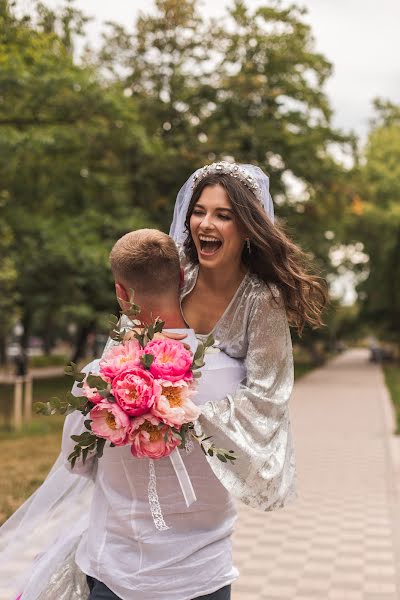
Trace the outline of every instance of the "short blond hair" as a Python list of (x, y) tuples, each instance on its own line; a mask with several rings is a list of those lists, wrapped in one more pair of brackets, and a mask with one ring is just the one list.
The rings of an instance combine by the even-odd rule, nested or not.
[(180, 274), (180, 266), (178, 250), (172, 238), (166, 234), (155, 229), (140, 229), (126, 234), (119, 239), (112, 248), (110, 255), (110, 264), (114, 279), (134, 289), (142, 294), (151, 295), (171, 293), (179, 294)]

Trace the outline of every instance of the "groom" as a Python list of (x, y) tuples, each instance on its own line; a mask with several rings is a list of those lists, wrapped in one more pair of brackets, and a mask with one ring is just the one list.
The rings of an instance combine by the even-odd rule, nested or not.
[[(76, 562), (81, 571), (86, 574), (90, 592), (89, 600), (229, 600), (230, 584), (239, 576), (231, 560), (231, 536), (236, 516), (232, 498), (213, 473), (199, 447), (196, 443), (193, 450), (187, 454), (181, 453), (197, 498), (193, 504), (186, 506), (175, 472), (168, 457), (154, 461), (154, 473), (147, 459), (133, 458), (128, 446), (106, 448), (101, 460), (88, 459), (84, 465), (77, 463), (73, 471), (94, 478), (94, 491), (89, 526), (77, 549)], [(117, 295), (122, 308), (126, 308), (132, 287), (135, 291), (135, 302), (141, 306), (141, 319), (148, 323), (158, 316), (165, 322), (165, 329), (181, 333), (194, 352), (197, 344), (193, 331), (188, 329), (182, 316), (179, 297), (181, 273), (177, 248), (170, 237), (156, 230), (145, 229), (129, 233), (117, 241), (109, 256)], [(199, 382), (197, 403), (221, 400), (235, 389), (245, 374), (242, 364), (221, 352), (209, 354)], [(63, 453), (66, 458), (75, 444), (69, 438), (82, 424), (74, 413), (67, 417), (63, 435)], [(157, 518), (162, 530), (156, 529), (149, 506), (149, 500), (162, 508)], [(99, 361), (93, 361), (86, 369), (94, 372)]]

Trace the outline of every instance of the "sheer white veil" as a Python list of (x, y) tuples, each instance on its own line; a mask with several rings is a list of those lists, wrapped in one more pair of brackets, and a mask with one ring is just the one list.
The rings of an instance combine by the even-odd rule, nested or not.
[[(170, 235), (178, 244), (182, 244), (186, 238), (185, 221), (187, 212), (193, 192), (193, 183), (195, 176), (201, 172), (203, 168), (193, 172), (179, 191), (176, 199), (173, 217), (173, 221), (170, 230)], [(257, 166), (249, 164), (241, 164), (240, 167), (254, 179), (260, 188), (260, 200), (265, 211), (271, 221), (274, 222), (274, 209), (272, 199), (269, 190), (269, 177)]]
[[(94, 485), (95, 469), (89, 477), (73, 473), (65, 466), (65, 456), (60, 453), (45, 481), (0, 528), (0, 600), (16, 600), (22, 593), (21, 600), (86, 600), (88, 593), (86, 578), (74, 562), (75, 551), (83, 533), (87, 530)], [(82, 421), (80, 413), (74, 413), (74, 420)], [(76, 395), (80, 395), (75, 383), (72, 392)]]

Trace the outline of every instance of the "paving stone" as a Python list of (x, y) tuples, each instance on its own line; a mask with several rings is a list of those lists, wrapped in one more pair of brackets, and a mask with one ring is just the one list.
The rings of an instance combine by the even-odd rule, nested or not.
[(264, 514), (242, 505), (238, 506), (239, 517), (234, 538), (234, 557), (241, 574), (233, 589), (233, 600), (252, 600), (255, 593), (258, 600), (399, 600), (400, 594), (398, 587), (400, 565), (395, 552), (400, 546), (399, 534), (393, 519), (400, 507), (393, 483), (394, 467), (388, 448), (390, 432), (385, 421), (383, 400), (384, 388), (382, 372), (379, 367), (368, 362), (366, 350), (351, 350), (296, 383), (292, 404), (291, 416), (294, 432), (298, 467), (299, 499), (287, 508)]

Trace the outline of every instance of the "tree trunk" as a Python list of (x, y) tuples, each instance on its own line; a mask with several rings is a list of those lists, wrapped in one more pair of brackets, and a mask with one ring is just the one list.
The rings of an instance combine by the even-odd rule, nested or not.
[(4, 366), (5, 365), (7, 361), (6, 350), (6, 336), (2, 335), (0, 335), (0, 366)]
[(95, 324), (96, 324), (95, 320), (91, 320), (90, 322), (80, 327), (78, 331), (76, 340), (75, 349), (71, 359), (72, 362), (76, 363), (85, 356), (88, 335), (95, 330)]

